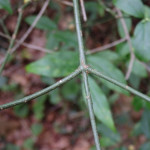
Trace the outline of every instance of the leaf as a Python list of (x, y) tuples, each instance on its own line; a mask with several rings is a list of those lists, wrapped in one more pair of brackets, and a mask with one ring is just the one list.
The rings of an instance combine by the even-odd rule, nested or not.
[(117, 7), (126, 13), (135, 17), (139, 18), (143, 18), (144, 16), (144, 5), (141, 0), (113, 0), (116, 2), (114, 2)]
[[(132, 73), (133, 73), (138, 76), (141, 77), (147, 77), (148, 73), (147, 75), (147, 72), (145, 68), (139, 61), (135, 59), (133, 65), (132, 69)], [(128, 62), (126, 66), (128, 66), (129, 62)]]
[(144, 21), (142, 21), (137, 25), (135, 29), (134, 34), (133, 44), (135, 49), (135, 53), (138, 58), (143, 61), (149, 61), (150, 59), (150, 37), (149, 39), (150, 31), (150, 21), (142, 20)]
[(33, 135), (37, 136), (41, 133), (43, 128), (42, 124), (36, 123), (34, 125), (33, 123), (31, 127), (32, 133)]
[(150, 139), (150, 110), (148, 110), (146, 109), (143, 113), (142, 117), (141, 124), (142, 131), (147, 138)]
[(132, 101), (132, 105), (135, 111), (140, 111), (143, 107), (143, 100), (140, 98), (135, 96)]
[(118, 54), (110, 50), (105, 50), (107, 51), (102, 51), (96, 54), (98, 56), (104, 58), (106, 58), (110, 61), (114, 62), (118, 61), (120, 57), (119, 56)]
[(28, 138), (24, 141), (23, 146), (25, 149), (29, 150), (33, 150), (34, 145), (34, 141), (31, 137), (29, 138)]
[(6, 85), (7, 82), (7, 78), (6, 77), (0, 76), (0, 88), (1, 88)]
[(75, 33), (67, 30), (63, 31), (57, 31), (50, 33), (49, 33), (46, 45), (47, 48), (52, 49), (56, 49), (61, 46), (61, 49), (65, 50), (71, 48), (77, 49), (78, 48), (77, 37)]
[(52, 50), (57, 50), (59, 46), (59, 42), (57, 38), (55, 38), (55, 32), (52, 32), (48, 34), (46, 45), (46, 48)]
[(80, 89), (78, 84), (76, 80), (72, 80), (68, 82), (69, 83), (64, 84), (61, 90), (62, 92), (63, 97), (66, 99), (71, 101), (76, 100), (77, 97)]
[(140, 148), (140, 150), (149, 150), (150, 146), (150, 142), (147, 142), (143, 144)]
[(42, 96), (36, 99), (38, 100), (34, 103), (33, 107), (33, 111), (36, 119), (39, 120), (43, 119), (44, 115), (45, 104), (47, 97), (47, 95), (44, 95)]
[(89, 78), (89, 83), (91, 94), (93, 104), (94, 112), (98, 120), (99, 120), (112, 130), (115, 131), (116, 131), (112, 116), (109, 105), (106, 98), (104, 94), (99, 87), (95, 81), (90, 77)]
[(26, 104), (20, 104), (22, 105), (18, 105), (14, 107), (14, 111), (17, 117), (18, 116), (22, 118), (28, 117), (27, 116), (29, 112), (29, 106)]
[(7, 146), (3, 149), (8, 150), (19, 150), (21, 149), (17, 146), (13, 144), (9, 143), (5, 145)]
[[(57, 25), (50, 19), (46, 16), (42, 16), (37, 23), (35, 27), (42, 30), (46, 30), (50, 31), (54, 29), (57, 29)], [(30, 24), (28, 25), (32, 25), (32, 24), (37, 16), (30, 16), (25, 18), (26, 23)]]
[(116, 47), (117, 54), (121, 57), (119, 58), (122, 59), (122, 60), (126, 58), (126, 56), (130, 53), (129, 46), (127, 42), (123, 42), (125, 43), (118, 44)]
[(10, 13), (8, 14), (12, 14), (13, 12), (10, 2), (10, 0), (0, 0), (0, 9), (4, 9)]
[[(125, 37), (125, 33), (120, 19), (117, 20), (118, 30), (120, 37), (124, 38)], [(125, 15), (124, 20), (125, 21), (129, 33), (130, 32), (132, 27), (132, 21), (131, 18), (129, 18), (128, 16), (126, 17)], [(128, 18), (127, 17), (128, 17)]]
[[(105, 75), (106, 75), (122, 83), (126, 84), (125, 78), (124, 77), (121, 71), (112, 64), (109, 60), (105, 59), (102, 57), (95, 55), (90, 56), (88, 58), (88, 62), (90, 65), (92, 67), (99, 71)], [(115, 91), (123, 93), (125, 94), (128, 94), (128, 92), (113, 84), (103, 79), (97, 78), (99, 79), (109, 88), (113, 90), (117, 90)]]
[(50, 103), (51, 103), (55, 105), (59, 103), (60, 102), (62, 98), (60, 96), (59, 89), (56, 89), (52, 91), (47, 95), (49, 95), (49, 99)]
[(79, 63), (78, 58), (78, 54), (75, 52), (68, 51), (65, 51), (61, 52), (57, 52), (46, 56), (41, 59), (26, 66), (26, 71), (32, 73), (45, 76), (52, 77), (61, 77), (66, 76), (73, 72), (78, 66)]
[(100, 140), (101, 145), (104, 147), (106, 147), (114, 145), (120, 142), (121, 140), (121, 138), (118, 132), (114, 132), (108, 128), (108, 127), (103, 124), (98, 124), (97, 127), (98, 132), (102, 135), (103, 138)]

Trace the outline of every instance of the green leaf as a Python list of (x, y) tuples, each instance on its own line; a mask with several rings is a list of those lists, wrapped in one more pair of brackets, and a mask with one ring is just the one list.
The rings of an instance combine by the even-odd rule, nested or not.
[(134, 97), (132, 101), (132, 105), (134, 109), (134, 110), (139, 111), (143, 108), (143, 100), (142, 99), (138, 97)]
[(59, 89), (56, 89), (54, 90), (49, 93), (49, 97), (51, 97), (49, 99), (50, 103), (54, 104), (54, 105), (58, 104), (61, 100), (62, 98), (60, 96)]
[(107, 51), (102, 51), (96, 54), (98, 56), (104, 58), (106, 58), (110, 61), (114, 62), (118, 61), (120, 57), (119, 56), (117, 53), (110, 50), (105, 50)]
[(9, 143), (9, 145), (8, 143), (4, 149), (7, 150), (19, 150), (21, 149), (17, 146), (13, 144)]
[(23, 147), (27, 150), (33, 150), (34, 144), (34, 140), (31, 138), (29, 138), (25, 140), (23, 144)]
[[(42, 30), (49, 30), (47, 31), (51, 30), (49, 31), (56, 29), (57, 29), (57, 25), (50, 19), (46, 16), (42, 16), (39, 20), (35, 27)], [(34, 21), (36, 17), (37, 16), (30, 16), (26, 18), (25, 19), (26, 23), (28, 23), (29, 25), (33, 25), (32, 24)]]
[(71, 47), (75, 48), (79, 48), (78, 47), (77, 37), (75, 32), (71, 32), (67, 30), (65, 31), (58, 31), (55, 33), (55, 37), (58, 41), (63, 42), (61, 43), (65, 45), (63, 47), (67, 49)]
[(90, 77), (89, 78), (89, 83), (91, 94), (92, 99), (93, 103), (94, 112), (98, 120), (99, 120), (105, 124), (105, 125), (111, 129), (111, 130), (116, 131), (112, 116), (109, 105), (106, 98), (104, 94), (99, 87), (95, 81)]
[(76, 33), (66, 30), (64, 31), (57, 31), (50, 33), (49, 33), (46, 45), (47, 48), (52, 49), (58, 49), (58, 47), (62, 47), (60, 48), (64, 50), (71, 48), (77, 49), (78, 47), (77, 38)]
[[(105, 59), (104, 58), (97, 55), (93, 55), (88, 57), (88, 62), (90, 65), (92, 67), (96, 69), (105, 75), (106, 75), (122, 83), (126, 84), (126, 83), (125, 79), (121, 71), (112, 64), (109, 60)], [(128, 94), (128, 92), (113, 84), (103, 79), (100, 79), (107, 87), (113, 90), (117, 90), (115, 91), (123, 93), (125, 94)]]
[(57, 50), (59, 47), (59, 41), (56, 37), (55, 39), (55, 32), (52, 32), (48, 34), (46, 45), (46, 48), (52, 50)]
[(10, 2), (10, 0), (0, 0), (0, 9), (4, 9), (10, 13), (8, 14), (12, 14), (13, 12)]
[(36, 123), (31, 126), (32, 134), (36, 136), (37, 136), (42, 132), (43, 128), (42, 124)]
[(33, 111), (36, 119), (39, 120), (43, 119), (44, 115), (45, 104), (47, 97), (47, 95), (44, 95), (42, 96), (36, 99), (38, 100), (34, 103), (33, 107)]
[(149, 7), (145, 5), (145, 19), (150, 19), (150, 7)]
[[(135, 59), (133, 64), (132, 73), (133, 73), (138, 76), (141, 77), (147, 77), (147, 75), (148, 75), (146, 70), (144, 66), (137, 60)], [(126, 66), (128, 66), (129, 62), (128, 62)]]
[(150, 148), (150, 142), (146, 142), (148, 143), (144, 143), (140, 148), (140, 150), (149, 150)]
[(78, 67), (79, 63), (78, 58), (78, 54), (74, 52), (68, 51), (64, 51), (62, 52), (58, 52), (48, 55), (41, 59), (26, 66), (26, 71), (36, 74), (51, 77), (61, 77), (69, 75), (71, 73)]
[(116, 144), (114, 141), (107, 137), (101, 137), (100, 142), (102, 147), (107, 147), (112, 146)]
[(130, 52), (129, 48), (129, 44), (127, 42), (123, 42), (125, 43), (122, 43), (116, 46), (116, 49), (117, 53), (120, 57), (120, 59), (124, 60), (126, 57)]
[[(124, 38), (125, 37), (125, 33), (120, 19), (117, 20), (118, 30), (120, 37)], [(130, 32), (132, 27), (132, 22), (131, 18), (126, 18), (129, 16), (126, 17), (125, 15), (124, 20), (125, 21), (128, 31), (129, 32)]]
[(146, 109), (143, 113), (141, 123), (141, 127), (144, 134), (149, 140), (150, 138), (150, 110), (148, 110)]
[(136, 27), (136, 28), (134, 32), (134, 36), (133, 43), (135, 49), (135, 53), (138, 58), (143, 61), (149, 61), (150, 59), (150, 37), (149, 39), (150, 31), (150, 21), (149, 21), (144, 20), (140, 22)]
[(77, 97), (80, 89), (78, 84), (76, 80), (72, 80), (70, 81), (64, 85), (63, 86), (61, 92), (62, 90), (62, 94), (65, 99), (70, 100), (76, 100)]
[(1, 88), (6, 85), (7, 79), (6, 77), (0, 76), (0, 88)]
[(108, 127), (103, 124), (98, 124), (97, 127), (98, 132), (102, 135), (103, 138), (100, 140), (101, 145), (104, 147), (106, 147), (114, 145), (120, 142), (121, 140), (121, 138), (118, 132), (114, 132), (108, 128)]
[(18, 116), (22, 118), (28, 117), (27, 116), (29, 112), (29, 106), (26, 104), (20, 104), (22, 105), (18, 105), (14, 107), (14, 111), (17, 117)]
[(141, 0), (115, 0), (115, 5), (120, 9), (126, 13), (135, 17), (139, 18), (143, 18), (144, 16), (144, 6)]

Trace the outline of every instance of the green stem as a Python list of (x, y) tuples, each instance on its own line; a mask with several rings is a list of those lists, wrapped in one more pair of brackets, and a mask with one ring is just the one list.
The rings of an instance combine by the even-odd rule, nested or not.
[(83, 42), (81, 26), (79, 12), (78, 0), (73, 0), (74, 6), (74, 12), (76, 27), (77, 34), (78, 40), (79, 49), (80, 57), (80, 63), (82, 71), (84, 85), (85, 87), (85, 92), (88, 105), (89, 112), (90, 118), (91, 123), (94, 136), (95, 143), (96, 145), (96, 149), (99, 150), (100, 150), (100, 146), (98, 134), (97, 132), (95, 119), (94, 114), (92, 101), (90, 91), (88, 80), (88, 76), (85, 69), (87, 66), (86, 67), (86, 62), (85, 58)]
[(6, 25), (5, 25), (3, 20), (1, 18), (0, 23), (0, 24), (3, 29), (6, 35), (7, 33), (8, 37), (10, 35), (8, 29), (6, 27)]
[(90, 68), (85, 69), (89, 72), (94, 74), (105, 80), (106, 80), (118, 86), (119, 87), (124, 89), (135, 95), (140, 97), (141, 98), (150, 102), (150, 97), (149, 97), (146, 95), (141, 93), (130, 87), (115, 80), (99, 72), (98, 71), (91, 68)]
[(73, 72), (73, 73), (59, 81), (52, 85), (42, 90), (31, 95), (27, 96), (23, 98), (9, 103), (2, 105), (0, 105), (0, 110), (6, 109), (14, 106), (20, 104), (25, 103), (29, 101), (34, 99), (35, 98), (39, 97), (53, 90), (62, 85), (68, 81), (72, 79), (77, 76), (77, 75), (81, 73), (81, 68), (78, 69)]
[(17, 20), (17, 24), (14, 32), (11, 39), (9, 46), (7, 51), (3, 62), (0, 68), (0, 76), (7, 62), (10, 55), (11, 48), (13, 47), (15, 40), (17, 34), (19, 29), (22, 17), (22, 8), (21, 8), (17, 11), (19, 11), (19, 15)]

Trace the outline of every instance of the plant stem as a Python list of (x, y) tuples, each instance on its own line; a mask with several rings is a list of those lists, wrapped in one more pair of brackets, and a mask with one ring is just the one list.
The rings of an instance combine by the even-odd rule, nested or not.
[(31, 95), (27, 96), (23, 98), (9, 103), (2, 105), (0, 105), (0, 110), (6, 109), (14, 106), (20, 104), (25, 103), (29, 101), (34, 99), (35, 98), (39, 97), (53, 90), (62, 85), (68, 81), (74, 78), (79, 74), (81, 73), (81, 68), (78, 68), (78, 69), (73, 72), (73, 73), (66, 77), (60, 80), (54, 84), (42, 90)]
[(125, 39), (127, 38), (123, 38), (118, 40), (103, 46), (89, 50), (86, 52), (87, 55), (96, 53), (102, 51), (103, 51), (107, 49), (111, 48), (127, 40)]
[(127, 72), (126, 73), (126, 78), (125, 76), (126, 80), (128, 80), (130, 76), (132, 71), (133, 65), (135, 59), (135, 55), (134, 54), (131, 40), (128, 30), (126, 23), (124, 19), (121, 11), (117, 8), (118, 9), (116, 9), (121, 22), (125, 35), (125, 37), (128, 43), (130, 51), (130, 60)]
[(5, 24), (4, 23), (3, 19), (0, 19), (0, 24), (2, 27), (5, 33), (9, 36), (10, 35), (8, 29), (7, 29)]
[[(30, 49), (32, 49), (40, 51), (47, 53), (51, 53), (56, 51), (53, 50), (53, 51), (42, 47), (31, 44), (29, 44), (25, 42), (24, 42), (20, 45), (22, 45)], [(0, 36), (1, 36), (9, 40), (12, 38), (10, 37), (9, 36), (4, 34), (5, 33), (0, 32)], [(14, 41), (18, 43), (18, 39), (17, 39)], [(1, 61), (0, 63), (1, 65)]]
[(95, 143), (96, 145), (96, 149), (99, 150), (100, 150), (100, 146), (98, 134), (97, 132), (95, 119), (94, 114), (92, 101), (90, 91), (88, 80), (88, 76), (85, 69), (87, 66), (86, 67), (86, 62), (85, 58), (83, 42), (82, 35), (81, 25), (80, 20), (79, 11), (78, 0), (73, 0), (74, 6), (74, 12), (76, 28), (78, 40), (79, 49), (80, 57), (80, 63), (82, 71), (83, 80), (85, 88), (85, 92), (88, 105), (89, 112), (90, 118), (91, 123), (94, 136)]
[(150, 102), (150, 97), (149, 97), (146, 95), (140, 92), (139, 92), (132, 88), (128, 86), (113, 79), (99, 72), (98, 71), (91, 68), (87, 68), (87, 72), (88, 70), (89, 72), (94, 74), (105, 80), (106, 80), (116, 85), (121, 88), (126, 90), (135, 95), (140, 97), (141, 98)]
[(50, 1), (51, 0), (46, 0), (42, 8), (37, 16), (32, 24), (23, 36), (13, 48), (12, 47), (11, 53), (13, 53), (26, 39), (33, 29), (43, 14), (48, 5)]
[(87, 19), (87, 15), (85, 9), (84, 0), (80, 0), (81, 9), (82, 11), (83, 19), (86, 23)]
[(5, 66), (10, 55), (11, 49), (13, 47), (15, 40), (17, 34), (19, 29), (22, 17), (22, 7), (18, 9), (19, 15), (17, 21), (16, 27), (11, 39), (9, 46), (4, 59), (3, 63), (1, 64), (0, 71), (0, 76)]

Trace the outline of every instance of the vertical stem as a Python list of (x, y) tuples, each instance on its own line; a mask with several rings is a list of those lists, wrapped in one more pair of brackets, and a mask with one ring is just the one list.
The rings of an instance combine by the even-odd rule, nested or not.
[(1, 25), (4, 31), (7, 35), (10, 35), (9, 32), (6, 27), (4, 23), (3, 19), (0, 20), (0, 25)]
[(134, 54), (131, 40), (128, 30), (126, 23), (124, 19), (121, 11), (117, 8), (118, 9), (116, 9), (121, 22), (125, 35), (126, 38), (129, 46), (130, 52), (130, 60), (127, 72), (126, 73), (126, 78), (125, 76), (126, 80), (128, 80), (130, 76), (132, 71), (133, 65), (135, 59), (135, 55)]
[(88, 105), (89, 112), (90, 118), (91, 123), (94, 136), (95, 143), (96, 145), (96, 149), (99, 150), (100, 150), (100, 146), (98, 134), (97, 132), (95, 119), (94, 114), (92, 101), (90, 91), (88, 82), (88, 78), (87, 74), (85, 70), (86, 66), (86, 62), (85, 58), (83, 42), (81, 26), (79, 12), (78, 0), (73, 0), (74, 6), (74, 13), (76, 26), (78, 41), (80, 57), (80, 63), (82, 70), (83, 80), (85, 88), (85, 92)]
[(22, 7), (18, 9), (19, 14), (16, 27), (11, 39), (8, 49), (5, 56), (4, 61), (1, 66), (0, 69), (0, 76), (7, 62), (10, 55), (11, 48), (13, 47), (16, 37), (16, 36), (18, 32), (22, 17), (22, 8), (24, 7)]

